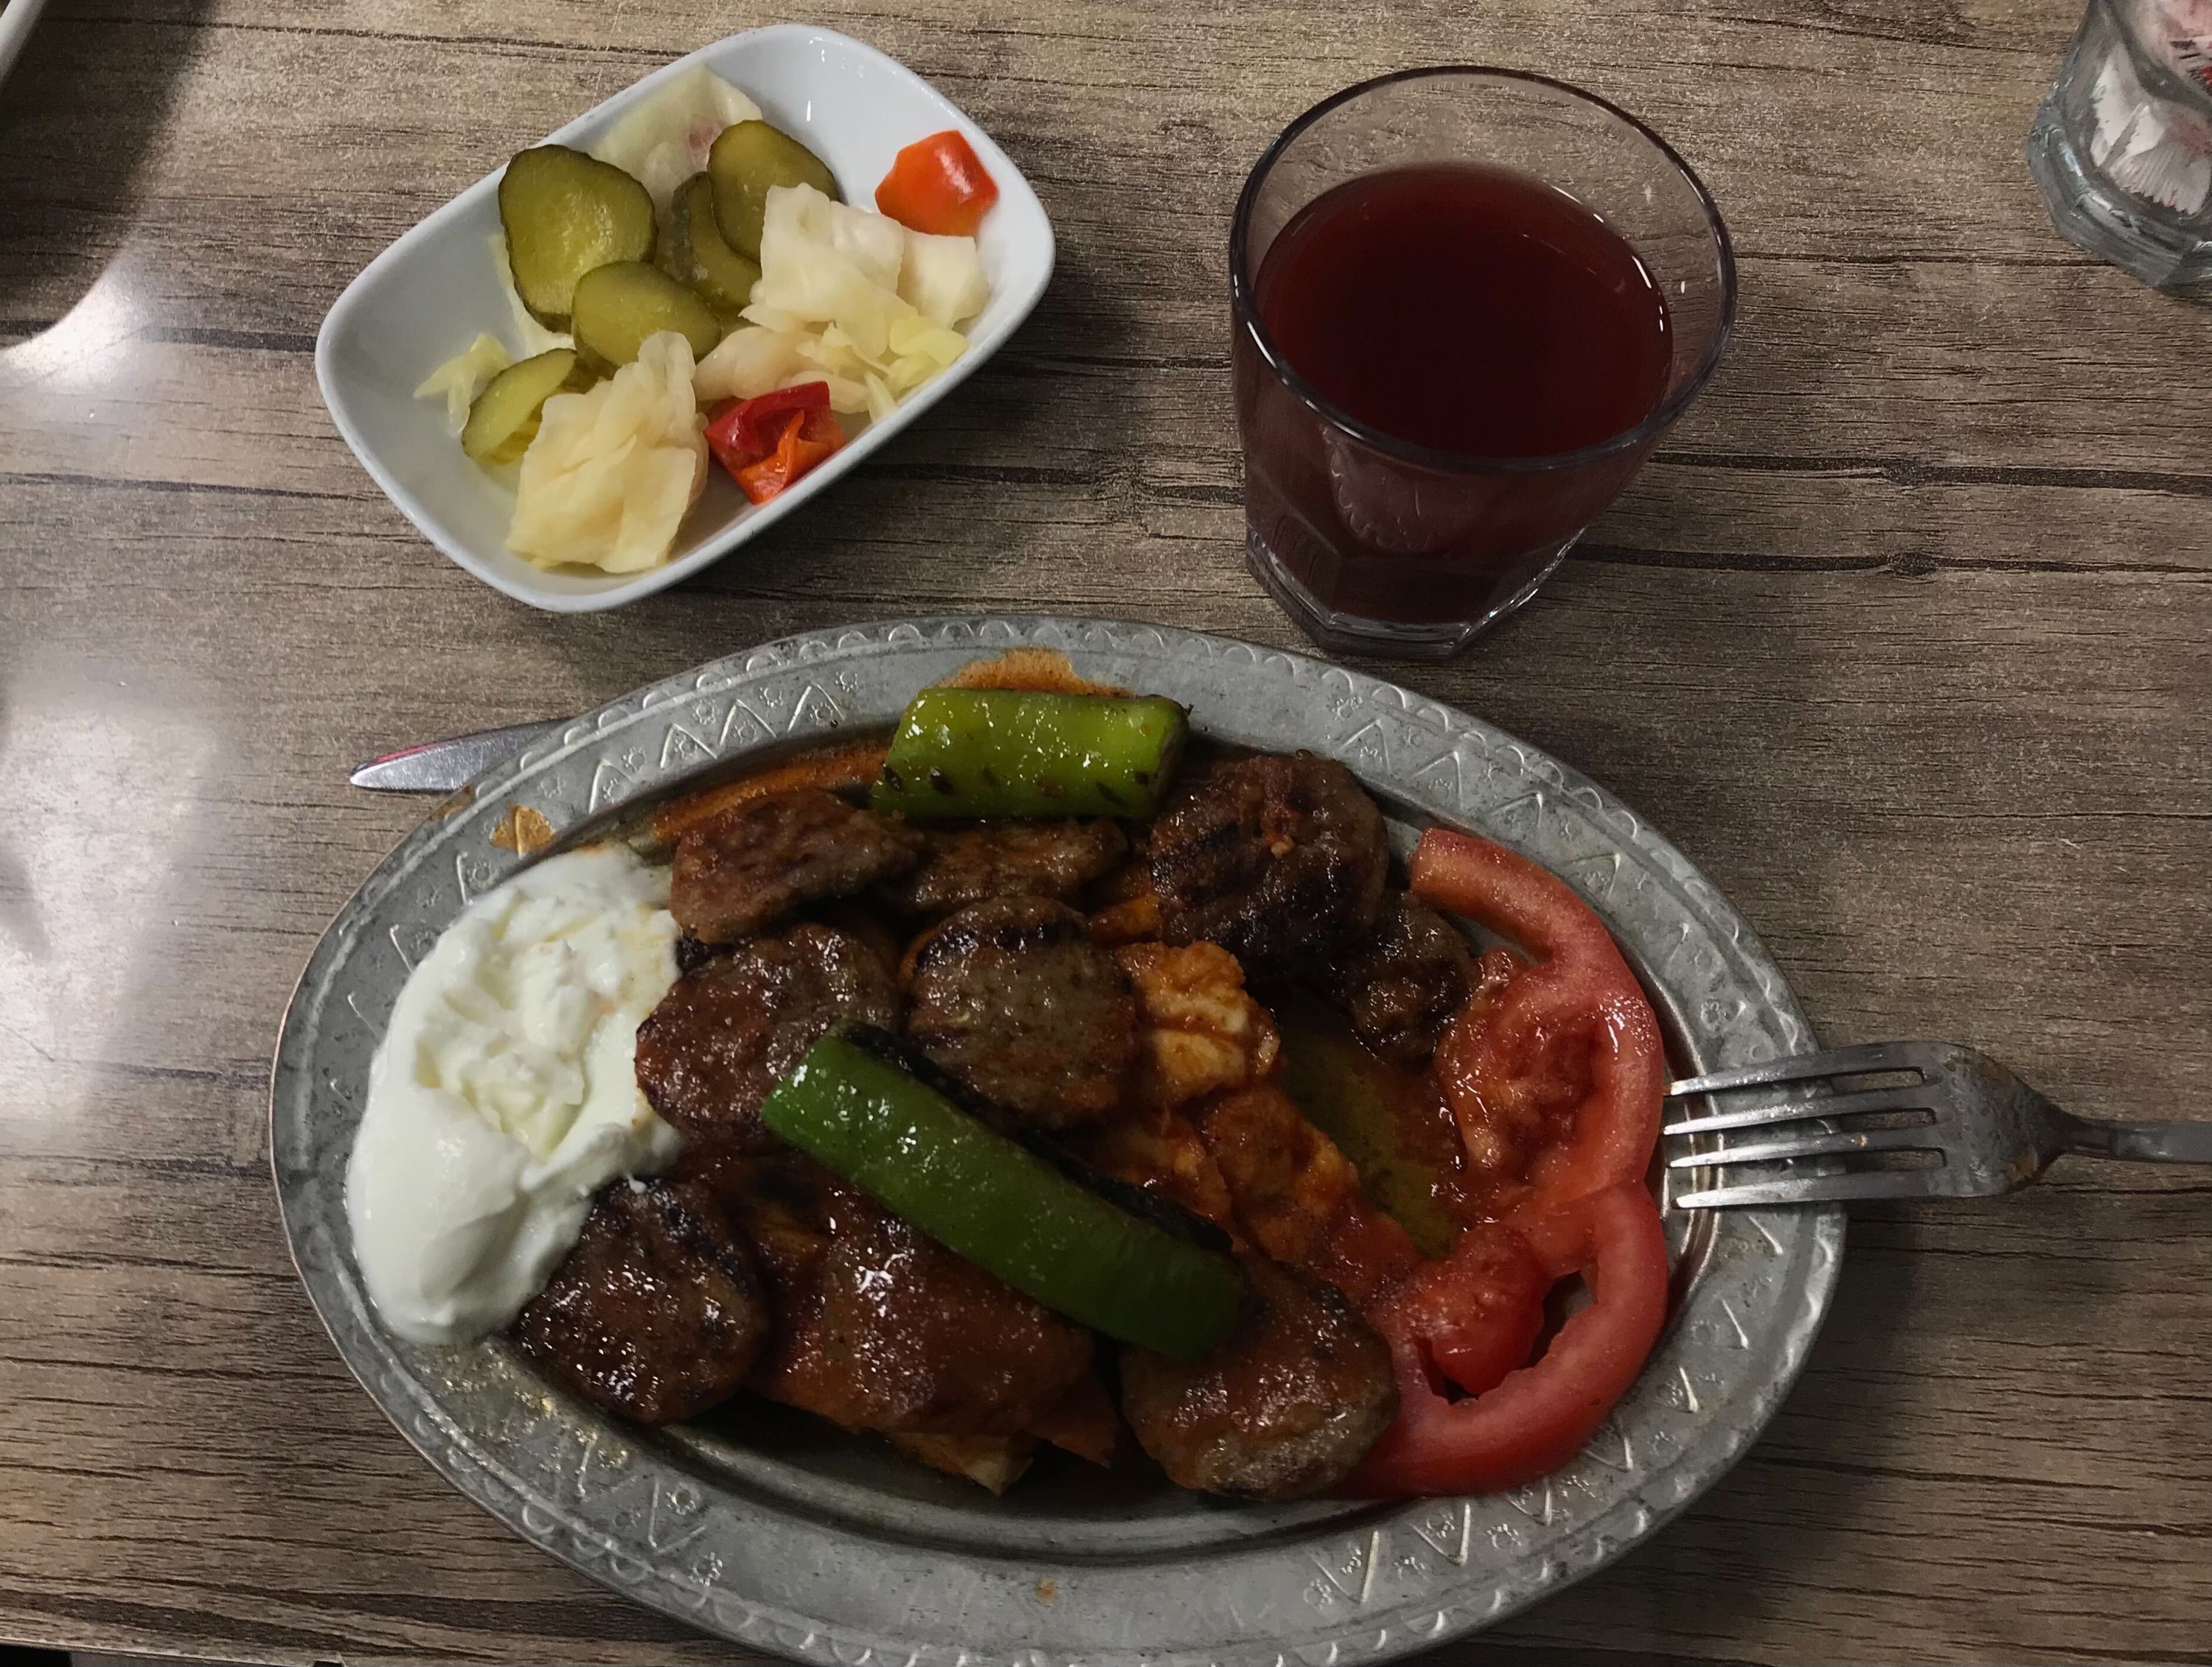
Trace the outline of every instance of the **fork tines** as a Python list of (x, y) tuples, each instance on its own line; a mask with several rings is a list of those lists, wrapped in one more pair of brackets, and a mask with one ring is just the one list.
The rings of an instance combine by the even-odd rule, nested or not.
[[(1767, 1128), (1869, 1114), (1923, 1113), (1918, 1126), (1840, 1131), (1829, 1128), (1800, 1129), (1671, 1159), (1668, 1168), (1682, 1170), (1911, 1150), (1942, 1151), (1936, 1120), (1941, 1110), (1932, 1053), (1923, 1043), (1883, 1043), (1844, 1049), (1707, 1074), (1673, 1083), (1668, 1099), (1864, 1076), (1910, 1075), (1911, 1082), (1829, 1095), (1803, 1094), (1759, 1104), (1708, 1112), (1666, 1124), (1664, 1135), (1684, 1135)], [(1875, 1171), (1754, 1182), (1683, 1195), (1674, 1202), (1690, 1208), (1792, 1203), (1816, 1199), (1902, 1197), (1923, 1193), (1925, 1183), (1916, 1171)]]
[(1673, 1082), (1666, 1092), (1669, 1098), (1749, 1087), (1772, 1086), (1791, 1080), (1909, 1072), (1925, 1079), (1932, 1074), (1934, 1048), (1923, 1043), (1886, 1043), (1844, 1048), (1728, 1069)]

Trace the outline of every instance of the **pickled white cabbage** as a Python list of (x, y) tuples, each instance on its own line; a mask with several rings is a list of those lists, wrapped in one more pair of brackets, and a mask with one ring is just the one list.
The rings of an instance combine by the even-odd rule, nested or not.
[[(761, 243), (761, 276), (745, 316), (757, 323), (797, 333), (811, 325), (837, 325), (864, 354), (880, 356), (884, 350), (890, 319), (908, 307), (896, 294), (897, 274), (903, 252), (903, 231), (896, 222), (836, 204), (811, 186), (773, 187), (768, 194)], [(890, 235), (873, 239), (853, 230), (852, 222), (869, 217), (879, 219)]]
[(897, 401), (883, 378), (872, 370), (865, 373), (864, 382), (871, 421), (880, 421), (889, 417), (896, 409)]
[(905, 252), (897, 285), (898, 294), (932, 323), (956, 328), (978, 314), (988, 301), (991, 289), (973, 237), (930, 234), (904, 228)]
[(901, 377), (910, 375), (914, 386), (953, 363), (968, 350), (967, 338), (957, 331), (931, 321), (917, 313), (893, 320), (889, 333), (889, 348), (893, 357), (892, 367), (886, 374), (895, 389), (907, 391), (901, 385)]
[(447, 423), (452, 432), (458, 436), (465, 423), (471, 404), (489, 380), (514, 362), (499, 339), (487, 333), (479, 333), (466, 349), (440, 364), (414, 391), (415, 398), (443, 398), (447, 403)]
[(555, 394), (544, 406), (540, 429), (523, 457), (507, 547), (538, 566), (580, 564), (621, 574), (649, 569), (666, 559), (684, 516), (704, 485), (708, 453), (694, 392), (692, 352), (684, 336), (665, 331), (646, 338), (635, 362), (584, 393)]
[(627, 172), (645, 186), (663, 214), (678, 188), (692, 175), (704, 169), (713, 142), (728, 125), (762, 118), (758, 106), (741, 91), (702, 66), (690, 70), (629, 113), (593, 148), (590, 154)]
[[(967, 338), (951, 325), (981, 310), (989, 291), (970, 238), (921, 238), (884, 216), (837, 204), (810, 186), (772, 188), (768, 196), (762, 241), (762, 277), (744, 314), (751, 325), (787, 340), (796, 353), (831, 380), (833, 406), (842, 411), (866, 408), (875, 421), (887, 416), (898, 401), (957, 360), (968, 349)], [(732, 360), (765, 364), (770, 354), (766, 343), (749, 342)]]
[[(806, 244), (823, 246), (852, 265), (870, 285), (896, 292), (905, 252), (905, 228), (884, 215), (833, 200), (812, 187), (772, 188), (766, 211), (768, 219), (779, 223), (782, 234), (778, 240), (787, 257)], [(763, 271), (766, 275), (768, 228), (763, 220)]]
[(791, 334), (752, 325), (732, 331), (698, 363), (694, 378), (695, 394), (701, 405), (732, 398), (751, 398), (776, 388), (806, 363)]
[(695, 394), (702, 410), (725, 399), (748, 399), (780, 388), (817, 381), (828, 384), (831, 409), (843, 414), (858, 414), (869, 410), (866, 391), (860, 382), (820, 368), (802, 350), (809, 338), (799, 334), (747, 325), (732, 332), (699, 363), (694, 377)]

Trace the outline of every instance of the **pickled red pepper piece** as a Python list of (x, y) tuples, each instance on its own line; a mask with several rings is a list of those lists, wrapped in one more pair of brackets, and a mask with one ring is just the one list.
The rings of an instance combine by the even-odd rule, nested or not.
[(760, 1115), (769, 1129), (867, 1192), (910, 1225), (1045, 1305), (1098, 1331), (1177, 1359), (1194, 1359), (1222, 1342), (1235, 1322), (1245, 1291), (1243, 1277), (1231, 1261), (1123, 1211), (948, 1101), (927, 1086), (841, 1034), (818, 1041), (763, 1102)]
[(999, 188), (964, 136), (957, 130), (945, 131), (903, 148), (875, 193), (878, 210), (919, 233), (945, 235), (973, 235), (1000, 194)]
[[(788, 414), (828, 413), (831, 408), (827, 380), (814, 380), (775, 390), (732, 405), (727, 415), (727, 435), (736, 448), (752, 459), (767, 455), (776, 450)], [(718, 414), (714, 427), (722, 427), (722, 418)]]
[(826, 408), (815, 411), (793, 413), (784, 418), (780, 437), (771, 453), (733, 471), (749, 501), (757, 505), (769, 502), (841, 447), (844, 438), (835, 417)]
[(890, 747), (872, 802), (876, 811), (921, 818), (1097, 815), (1141, 818), (1154, 815), (1179, 761), (1187, 730), (1185, 709), (1164, 697), (1132, 697), (967, 688), (925, 689), (908, 704)]

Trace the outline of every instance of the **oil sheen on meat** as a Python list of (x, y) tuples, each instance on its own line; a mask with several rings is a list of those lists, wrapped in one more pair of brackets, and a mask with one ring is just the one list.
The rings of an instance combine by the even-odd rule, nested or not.
[(744, 1148), (777, 1144), (759, 1123), (758, 1109), (769, 1092), (822, 1036), (842, 1025), (859, 1023), (890, 1029), (897, 1022), (898, 995), (879, 953), (855, 936), (826, 926), (804, 922), (782, 934), (747, 940), (726, 954), (713, 955), (678, 979), (637, 1030), (636, 1068), (639, 1085), (657, 1112), (692, 1143)]
[(1137, 1005), (1129, 982), (1109, 952), (1091, 941), (1083, 916), (1047, 897), (996, 898), (962, 909), (944, 920), (908, 952), (909, 1037), (931, 1061), (1001, 1108), (1046, 1129), (1064, 1128), (1104, 1118), (1122, 1105), (1138, 1051)]
[(1180, 1486), (1262, 1500), (1295, 1500), (1323, 1491), (1347, 1476), (1396, 1415), (1397, 1393), (1388, 1347), (1332, 1287), (1300, 1278), (1261, 1256), (1243, 1258), (1251, 1295), (1237, 1327), (1220, 1347), (1196, 1361), (1179, 1361), (1134, 1347), (1123, 1350), (1121, 1365), (1123, 1410), (1140, 1445)]
[(1344, 765), (1303, 752), (1287, 757), (1261, 756), (1219, 763), (1208, 776), (1184, 785), (1152, 827), (1149, 848), (1163, 937), (1170, 944), (1214, 941), (1235, 954), (1255, 981), (1290, 975), (1309, 962), (1328, 958), (1366, 939), (1375, 928), (1390, 861), (1385, 827), (1379, 809)]
[(600, 1193), (571, 1253), (544, 1290), (524, 1307), (514, 1329), (524, 1352), (557, 1378), (598, 1402), (642, 1422), (656, 1425), (696, 1415), (732, 1394), (753, 1368), (771, 1323), (751, 1255), (712, 1190), (695, 1182), (617, 1182)]
[(957, 1436), (1011, 1436), (1028, 1430), (1066, 1397), (1091, 1366), (1091, 1335), (927, 1238), (798, 1153), (747, 1160), (722, 1172), (726, 1195), (753, 1242), (778, 1323), (750, 1382), (758, 1392), (851, 1429)]
[(678, 841), (672, 867), (670, 910), (681, 930), (708, 944), (734, 943), (814, 901), (849, 896), (913, 867), (921, 856), (921, 840), (902, 825), (849, 805), (825, 788), (807, 787), (742, 802), (690, 826)]

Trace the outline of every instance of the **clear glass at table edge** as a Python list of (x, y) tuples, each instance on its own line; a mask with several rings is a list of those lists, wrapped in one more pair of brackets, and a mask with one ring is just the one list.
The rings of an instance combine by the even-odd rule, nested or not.
[(2074, 243), (2154, 287), (2188, 285), (2212, 280), (2212, 0), (2093, 0), (2027, 137), (2027, 161), (2056, 226)]
[[(1547, 77), (1500, 69), (1453, 65), (1405, 71), (1357, 85), (1315, 106), (1288, 126), (1249, 174), (1233, 217), (1230, 258), (1236, 403), (1244, 457), (1248, 563), (1306, 635), (1328, 651), (1421, 659), (1448, 659), (1532, 596), (1595, 517), (1615, 499), (1717, 366), (1734, 317), (1737, 281), (1728, 234), (1711, 196), (1680, 157), (1650, 128), (1603, 100)], [(1255, 283), (1272, 243), (1304, 207), (1346, 180), (1404, 165), (1462, 161), (1516, 170), (1565, 192), (1605, 220), (1636, 252), (1665, 298), (1673, 341), (1672, 361), (1657, 404), (1640, 423), (1607, 440), (1559, 456), (1488, 459), (1457, 456), (1387, 435), (1336, 408), (1311, 388), (1277, 349), (1261, 319)]]

